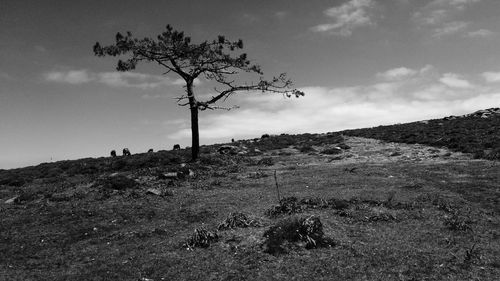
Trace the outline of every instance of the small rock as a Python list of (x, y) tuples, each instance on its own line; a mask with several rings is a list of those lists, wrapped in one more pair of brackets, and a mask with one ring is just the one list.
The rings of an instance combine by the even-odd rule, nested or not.
[(162, 191), (158, 189), (154, 188), (150, 188), (146, 190), (146, 193), (154, 194), (155, 195), (160, 196), (162, 195)]
[(9, 199), (4, 202), (6, 204), (10, 204), (14, 203), (17, 198), (19, 198), (19, 196), (14, 196), (16, 197), (13, 197)]
[(222, 154), (228, 154), (235, 155), (242, 151), (239, 147), (230, 145), (222, 145), (218, 150), (219, 153)]
[(159, 177), (162, 179), (177, 179), (178, 177), (178, 172), (169, 172), (161, 174), (160, 175)]
[(391, 152), (390, 157), (398, 156), (401, 156), (403, 154), (397, 151), (396, 151), (392, 153)]

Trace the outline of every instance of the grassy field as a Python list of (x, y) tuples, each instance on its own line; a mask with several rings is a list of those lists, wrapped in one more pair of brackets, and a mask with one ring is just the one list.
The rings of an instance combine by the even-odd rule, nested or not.
[[(63, 172), (41, 178), (25, 171), (26, 180), (11, 176), (23, 174), (19, 171), (2, 174), (11, 182), (17, 179), (23, 184), (3, 185), (0, 190), (0, 280), (497, 280), (500, 273), (500, 167), (498, 162), (473, 159), (470, 155), (421, 145), (390, 143), (354, 137), (343, 138), (337, 134), (274, 137), (253, 142), (235, 143), (247, 146), (247, 155), (218, 155), (217, 147), (205, 147), (199, 163), (180, 166), (188, 156), (185, 151), (155, 153), (114, 158), (91, 159), (41, 166), (48, 170), (59, 169)], [(317, 223), (306, 230), (295, 228), (299, 223), (313, 221)], [(172, 178), (168, 172), (183, 172)], [(237, 221), (235, 213), (245, 220)]]

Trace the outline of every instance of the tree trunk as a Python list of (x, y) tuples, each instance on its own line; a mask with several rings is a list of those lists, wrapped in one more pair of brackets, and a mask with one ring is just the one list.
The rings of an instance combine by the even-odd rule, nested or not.
[(192, 161), (196, 161), (199, 155), (199, 137), (198, 116), (198, 109), (195, 105), (194, 107), (191, 107), (191, 120), (192, 140), (192, 149), (191, 147), (192, 153)]
[(192, 83), (188, 83), (187, 88), (189, 102), (190, 108), (191, 120), (192, 142), (191, 151), (192, 149), (192, 162), (196, 161), (199, 155), (199, 137), (198, 114), (198, 107), (195, 100), (194, 96)]

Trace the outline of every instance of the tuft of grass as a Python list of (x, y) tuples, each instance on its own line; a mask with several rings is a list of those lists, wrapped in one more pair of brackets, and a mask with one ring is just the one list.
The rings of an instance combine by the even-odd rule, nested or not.
[(211, 243), (216, 242), (218, 241), (219, 237), (217, 233), (217, 232), (208, 231), (208, 230), (203, 227), (195, 229), (193, 234), (186, 241), (183, 245), (183, 246), (189, 250), (193, 250), (193, 249), (198, 247), (203, 248), (208, 248)]
[(272, 157), (266, 157), (264, 158), (263, 158), (256, 163), (259, 165), (263, 165), (270, 166), (274, 165), (274, 161)]
[(444, 224), (448, 229), (449, 229), (453, 231), (463, 231), (472, 230), (471, 223), (472, 221), (467, 217), (459, 214), (459, 212), (455, 212), (450, 215), (446, 216), (445, 215)]
[(301, 218), (293, 217), (287, 218), (278, 222), (276, 225), (272, 226), (263, 234), (266, 239), (265, 244), (265, 252), (271, 254), (277, 254), (287, 252), (283, 246), (285, 242), (297, 242), (304, 244), (306, 249), (310, 249), (320, 247), (331, 247), (335, 245), (332, 239), (324, 237), (323, 226), (319, 218), (315, 216), (310, 216)]
[(233, 212), (228, 215), (228, 216), (223, 222), (219, 223), (217, 230), (224, 230), (232, 228), (258, 227), (262, 225), (258, 220), (256, 220), (249, 218), (246, 214), (238, 212)]
[(322, 209), (329, 208), (337, 210), (344, 210), (350, 208), (350, 203), (345, 200), (333, 198), (327, 199), (310, 197), (299, 199), (293, 196), (287, 197), (281, 199), (279, 204), (274, 206), (266, 211), (266, 216), (273, 218), (283, 214), (289, 215), (293, 214), (300, 213), (307, 209)]
[(282, 214), (288, 214), (288, 215), (302, 212), (303, 208), (296, 197), (292, 196), (290, 197), (285, 197), (280, 200), (278, 205), (276, 205), (269, 209), (265, 212), (266, 216), (273, 218), (278, 216)]

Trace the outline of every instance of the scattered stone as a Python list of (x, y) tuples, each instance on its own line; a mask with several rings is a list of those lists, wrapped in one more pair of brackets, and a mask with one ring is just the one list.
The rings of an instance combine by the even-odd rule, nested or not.
[(351, 149), (352, 148), (348, 145), (344, 143), (339, 143), (337, 147), (338, 147), (345, 150)]
[(16, 202), (16, 198), (17, 199), (19, 198), (18, 194), (17, 196), (15, 196), (9, 199), (4, 202), (6, 204), (11, 204)]
[(178, 172), (166, 172), (168, 173), (163, 173), (159, 174), (158, 178), (161, 179), (176, 179), (180, 178), (178, 176)]
[(235, 155), (241, 152), (246, 151), (244, 149), (236, 146), (228, 145), (224, 145), (220, 147), (219, 147), (218, 151), (220, 154), (227, 155), (225, 154)]
[(161, 196), (163, 194), (161, 190), (154, 188), (148, 188), (146, 191), (146, 193), (157, 195), (157, 196)]
[(341, 148), (337, 146), (338, 147), (334, 147), (323, 150), (319, 153), (324, 154), (331, 155), (336, 154), (340, 154), (342, 153), (342, 149)]

